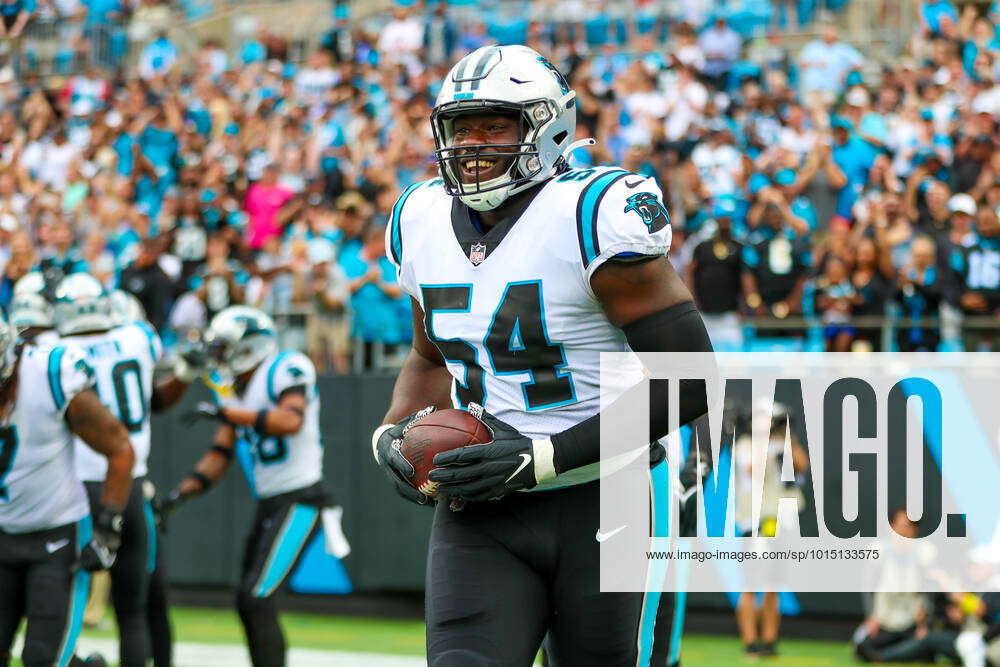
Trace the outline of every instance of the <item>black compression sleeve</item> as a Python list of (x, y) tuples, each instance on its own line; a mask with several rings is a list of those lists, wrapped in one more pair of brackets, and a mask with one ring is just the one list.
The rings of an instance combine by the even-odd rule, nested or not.
[[(631, 349), (637, 352), (712, 352), (713, 348), (702, 318), (692, 302), (688, 301), (653, 313), (622, 327)], [(559, 473), (600, 461), (600, 413), (552, 437), (555, 471)], [(666, 399), (666, 384), (653, 382), (650, 386), (650, 441), (655, 441), (668, 433), (668, 403)], [(703, 392), (681, 392), (679, 403), (680, 415), (679, 424), (684, 425), (707, 412), (707, 405)], [(633, 391), (629, 389), (617, 401), (634, 401)]]

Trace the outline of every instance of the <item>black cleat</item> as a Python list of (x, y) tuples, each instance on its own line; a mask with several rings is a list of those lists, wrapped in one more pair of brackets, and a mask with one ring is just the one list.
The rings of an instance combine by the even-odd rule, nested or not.
[(757, 654), (759, 657), (766, 658), (777, 657), (778, 653), (775, 642), (762, 643), (759, 644), (759, 648)]

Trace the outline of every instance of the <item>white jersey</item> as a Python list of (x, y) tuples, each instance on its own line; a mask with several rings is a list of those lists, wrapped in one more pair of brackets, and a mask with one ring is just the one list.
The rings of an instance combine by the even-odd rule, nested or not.
[[(132, 476), (137, 478), (146, 475), (151, 439), (150, 418), (154, 368), (163, 353), (159, 337), (147, 322), (137, 322), (124, 325), (99, 333), (65, 337), (62, 342), (82, 350), (88, 363), (95, 371), (97, 392), (102, 402), (122, 423), (128, 430), (135, 457)], [(76, 438), (76, 462), (78, 475), (85, 481), (103, 481), (106, 475), (107, 459), (92, 450), (80, 439)]]
[[(424, 326), (427, 336), (439, 349), (453, 378), (453, 405), (462, 409), (472, 402), (481, 403), (487, 411), (531, 438), (550, 437), (594, 415), (600, 410), (600, 353), (629, 350), (624, 334), (609, 322), (589, 283), (596, 269), (612, 257), (665, 255), (670, 248), (671, 228), (656, 182), (620, 169), (598, 168), (569, 171), (548, 181), (517, 219), (501, 223), (481, 236), (469, 219), (469, 209), (443, 191), (440, 178), (416, 184), (404, 191), (394, 208), (386, 236), (387, 253), (397, 267), (400, 286), (420, 303), (425, 315)], [(620, 368), (611, 391), (621, 391), (642, 379), (641, 363), (634, 357)], [(555, 488), (596, 478), (596, 465), (566, 473), (535, 488)]]
[(242, 395), (237, 394), (232, 385), (219, 385), (217, 376), (210, 377), (210, 385), (220, 406), (258, 411), (277, 407), (283, 393), (288, 389), (302, 387), (305, 391), (307, 404), (301, 429), (295, 434), (287, 436), (262, 436), (252, 427), (237, 427), (236, 455), (243, 469), (252, 492), (259, 498), (266, 498), (311, 486), (321, 480), (323, 451), (319, 425), (320, 401), (316, 384), (316, 371), (308, 357), (298, 352), (284, 351), (269, 356), (255, 370)]
[(93, 385), (93, 373), (79, 351), (64, 346), (44, 347), (29, 345), (22, 350), (17, 380), (18, 388), (13, 417), (9, 425), (0, 427), (0, 530), (10, 533), (23, 533), (44, 530), (76, 522), (89, 514), (89, 503), (83, 486), (74, 469), (73, 436), (65, 420), (65, 408), (78, 393)]

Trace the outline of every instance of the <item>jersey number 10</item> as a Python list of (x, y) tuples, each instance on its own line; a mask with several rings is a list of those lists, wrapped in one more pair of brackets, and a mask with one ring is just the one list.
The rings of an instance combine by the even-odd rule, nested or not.
[[(563, 345), (550, 341), (546, 329), (541, 280), (508, 283), (497, 306), (483, 343), (494, 376), (530, 374), (531, 380), (521, 383), (526, 411), (541, 410), (574, 403), (576, 399), (572, 377), (569, 371), (563, 370), (567, 364)], [(485, 406), (487, 392), (477, 348), (463, 339), (445, 339), (434, 335), (433, 318), (435, 313), (470, 313), (473, 284), (455, 284), (450, 285), (425, 285), (421, 286), (424, 311), (424, 327), (428, 337), (437, 347), (446, 360), (462, 364), (465, 369), (465, 381), (456, 383), (457, 396), (463, 408), (473, 401)]]

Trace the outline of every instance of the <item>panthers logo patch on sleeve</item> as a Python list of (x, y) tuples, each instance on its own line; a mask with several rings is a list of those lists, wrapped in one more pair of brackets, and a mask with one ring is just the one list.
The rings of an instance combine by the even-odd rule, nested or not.
[(669, 218), (666, 208), (654, 193), (648, 192), (642, 192), (629, 196), (626, 200), (628, 204), (625, 208), (624, 212), (634, 211), (641, 217), (650, 234), (657, 232), (669, 224)]

